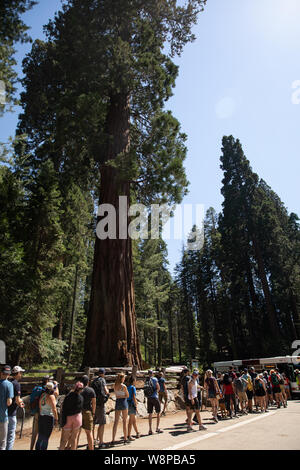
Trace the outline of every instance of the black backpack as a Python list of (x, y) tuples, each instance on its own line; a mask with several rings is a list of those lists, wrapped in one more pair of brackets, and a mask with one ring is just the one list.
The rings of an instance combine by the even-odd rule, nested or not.
[(152, 378), (147, 378), (144, 387), (144, 394), (146, 398), (148, 398), (152, 396), (154, 394), (155, 390), (153, 383)]
[(98, 377), (92, 382), (91, 386), (94, 390), (96, 394), (96, 404), (99, 405), (103, 405), (108, 399), (108, 397), (105, 392), (103, 380), (99, 377)]
[(262, 387), (262, 384), (259, 378), (255, 378), (255, 391), (260, 391)]

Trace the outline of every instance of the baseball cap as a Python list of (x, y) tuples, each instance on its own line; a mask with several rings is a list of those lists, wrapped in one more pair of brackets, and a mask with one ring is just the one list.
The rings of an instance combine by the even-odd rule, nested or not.
[(199, 371), (196, 369), (194, 370), (193, 371), (192, 375), (199, 375)]
[(103, 368), (99, 368), (99, 372), (97, 373), (101, 374), (105, 374), (105, 369)]
[(148, 370), (148, 374), (153, 374), (153, 370)]
[(45, 381), (50, 381), (54, 379), (54, 377), (49, 375), (47, 375), (43, 377), (42, 380)]
[(8, 365), (3, 365), (1, 368), (1, 372), (4, 374), (10, 375), (11, 373), (11, 367)]
[(19, 366), (15, 366), (12, 370), (12, 373), (15, 374), (19, 373), (20, 372), (25, 372), (25, 370)]

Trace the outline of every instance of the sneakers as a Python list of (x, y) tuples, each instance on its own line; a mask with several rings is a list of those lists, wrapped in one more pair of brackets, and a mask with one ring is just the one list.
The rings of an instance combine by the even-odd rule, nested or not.
[(127, 438), (129, 439), (127, 440), (131, 441), (135, 441), (135, 439), (131, 436)]
[(164, 432), (160, 429), (157, 429), (156, 432), (158, 433), (162, 433)]
[(161, 416), (166, 416), (166, 413), (164, 412), (162, 412)]
[(153, 435), (153, 431), (151, 430), (149, 430), (148, 435)]
[(140, 438), (140, 433), (137, 433), (135, 437), (136, 439)]
[(101, 449), (103, 449), (107, 448), (107, 445), (103, 443), (101, 444), (99, 444), (98, 447), (99, 451)]
[(187, 432), (193, 432), (193, 428), (190, 426), (187, 427)]
[(199, 431), (203, 430), (207, 430), (207, 427), (203, 426), (205, 425), (200, 425), (199, 427)]

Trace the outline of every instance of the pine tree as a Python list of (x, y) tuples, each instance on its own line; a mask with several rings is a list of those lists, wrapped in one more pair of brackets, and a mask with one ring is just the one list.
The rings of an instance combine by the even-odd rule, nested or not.
[(134, 271), (136, 302), (137, 319), (140, 333), (140, 342), (143, 348), (145, 360), (148, 364), (163, 365), (163, 347), (167, 342), (166, 334), (167, 332), (167, 304), (170, 294), (171, 277), (167, 269), (167, 250), (165, 242), (161, 239), (149, 239), (143, 241), (138, 245), (136, 254), (134, 258)]
[(3, 89), (1, 86), (0, 90), (3, 94), (3, 100), (0, 99), (0, 114), (4, 112), (5, 104), (16, 103), (15, 98), (17, 75), (13, 67), (17, 64), (14, 57), (15, 51), (14, 44), (19, 41), (24, 42), (29, 42), (30, 38), (27, 33), (28, 29), (29, 29), (21, 19), (21, 15), (32, 8), (37, 2), (30, 0), (2, 0), (0, 6), (0, 85), (2, 81)]

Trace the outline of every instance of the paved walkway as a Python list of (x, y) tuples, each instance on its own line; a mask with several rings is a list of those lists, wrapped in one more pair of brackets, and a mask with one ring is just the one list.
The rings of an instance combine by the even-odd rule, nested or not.
[[(184, 411), (173, 413), (161, 418), (160, 428), (165, 432), (148, 436), (148, 419), (138, 419), (138, 427), (142, 437), (125, 446), (121, 441), (122, 433), (122, 425), (120, 420), (117, 434), (118, 444), (109, 450), (182, 450), (259, 450), (270, 449), (279, 450), (283, 449), (300, 450), (300, 401), (289, 401), (287, 408), (277, 410), (274, 406), (269, 413), (256, 413), (242, 416), (238, 419), (229, 419), (220, 421), (216, 425), (211, 419), (211, 411), (205, 411), (201, 412), (202, 423), (208, 428), (204, 431), (199, 431), (198, 426), (194, 425), (194, 432), (187, 434), (185, 421), (186, 415)], [(20, 440), (16, 438), (15, 450), (28, 450), (30, 445), (30, 432)], [(59, 447), (60, 432), (55, 429), (50, 439), (49, 450), (55, 450)], [(112, 438), (112, 423), (105, 427), (105, 442), (110, 442)], [(84, 431), (82, 431), (78, 450), (86, 450), (86, 439)], [(153, 419), (153, 430), (156, 430), (156, 419)]]

